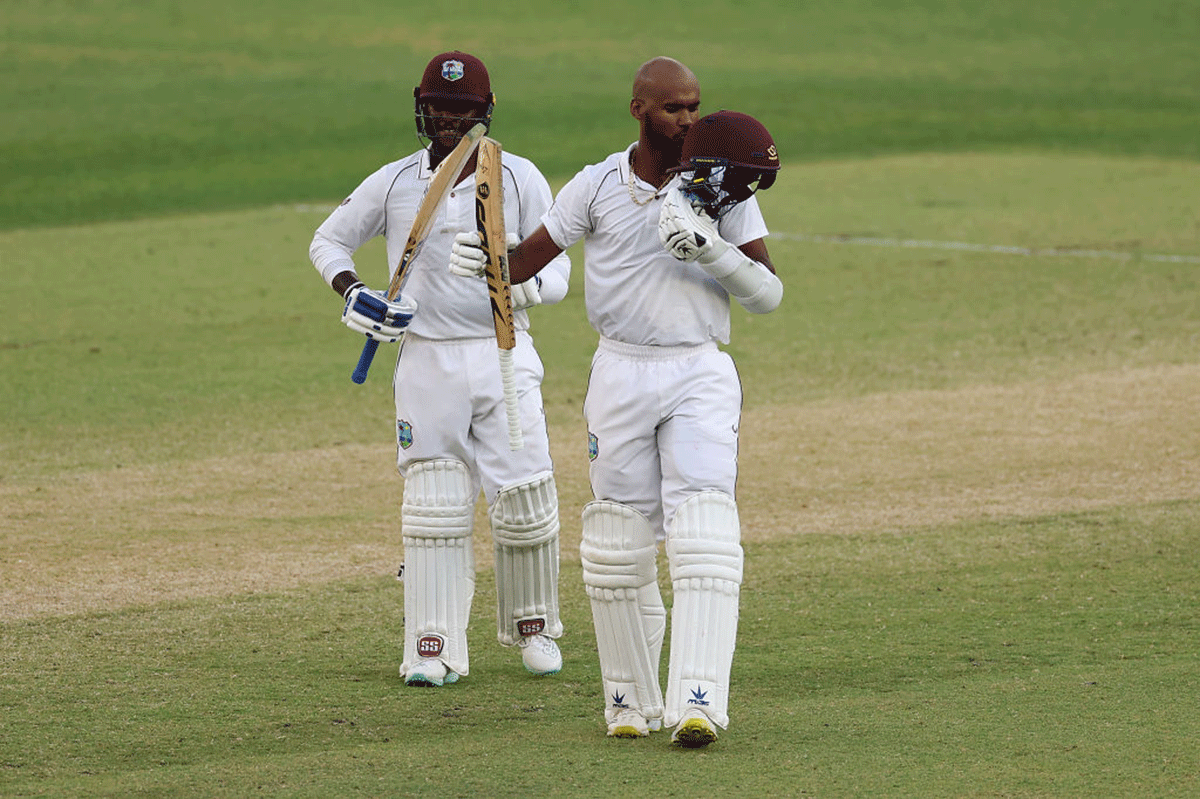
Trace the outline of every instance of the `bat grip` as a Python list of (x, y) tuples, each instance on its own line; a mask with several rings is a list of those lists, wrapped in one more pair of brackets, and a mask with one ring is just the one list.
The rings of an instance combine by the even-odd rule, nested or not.
[(518, 398), (515, 383), (513, 350), (501, 348), (499, 352), (503, 392), (509, 431), (509, 438), (510, 450), (517, 451), (523, 448), (523, 436), (520, 417)]
[(374, 339), (368, 337), (352, 376), (353, 383), (360, 384), (365, 382), (369, 368), (379, 344), (380, 343)]

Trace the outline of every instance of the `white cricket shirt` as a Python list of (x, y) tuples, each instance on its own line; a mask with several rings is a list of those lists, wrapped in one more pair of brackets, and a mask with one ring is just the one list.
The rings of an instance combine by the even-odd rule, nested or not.
[[(432, 176), (428, 150), (422, 150), (384, 166), (365, 179), (318, 228), (310, 248), (310, 258), (328, 285), (342, 271), (355, 270), (370, 287), (385, 290), (402, 256), (415, 215)], [(429, 238), (411, 266), (401, 293), (419, 304), (408, 330), (425, 338), (446, 339), (494, 336), (494, 323), (485, 279), (463, 277), (449, 271), (450, 252), (456, 232), (476, 230), (473, 174), (455, 187), (436, 217)], [(553, 199), (546, 179), (530, 160), (505, 151), (502, 156), (506, 232), (516, 232), (522, 240), (536, 229)], [(570, 259), (563, 253), (539, 273), (543, 303), (561, 301), (568, 289)], [(373, 277), (356, 269), (352, 259), (354, 252), (371, 238), (385, 236), (388, 263), (385, 280), (382, 271)], [(516, 329), (529, 329), (528, 315), (524, 310), (514, 313)]]
[[(634, 177), (634, 193), (639, 201), (655, 197), (640, 207), (631, 199), (628, 184), (631, 171), (629, 160), (634, 144), (599, 163), (585, 167), (561, 189), (542, 221), (554, 242), (564, 250), (582, 238), (584, 242), (585, 302), (590, 323), (601, 336), (628, 344), (667, 346), (691, 346), (713, 341), (728, 343), (730, 330), (730, 295), (697, 264), (678, 261), (665, 250), (658, 237), (658, 221), (664, 192)], [(738, 246), (766, 236), (769, 232), (754, 197), (728, 210), (718, 222), (718, 231), (731, 245)]]

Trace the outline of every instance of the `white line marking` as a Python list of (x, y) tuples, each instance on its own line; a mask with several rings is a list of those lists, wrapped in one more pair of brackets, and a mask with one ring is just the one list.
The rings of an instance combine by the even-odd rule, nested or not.
[[(1036, 248), (1016, 246), (980, 244), (965, 242), (907, 239), (845, 235), (773, 233), (767, 237), (782, 240), (896, 248), (930, 249), (1015, 255), (1026, 257), (1070, 257), (1126, 261), (1142, 261), (1168, 263), (1200, 264), (1200, 256), (1123, 252), (1119, 251), (1061, 248)], [(331, 213), (334, 205), (294, 204), (292, 210), (302, 213)]]
[(328, 205), (300, 203), (287, 206), (276, 206), (276, 208), (290, 207), (294, 212), (301, 213), (321, 213), (327, 215), (333, 211), (336, 205), (332, 204)]
[(1200, 256), (1120, 252), (1116, 251), (1061, 248), (1035, 248), (1015, 246), (979, 244), (963, 242), (904, 239), (842, 235), (771, 233), (768, 237), (785, 240), (898, 248), (932, 249), (1005, 254), (1029, 257), (1072, 257), (1113, 260), (1200, 264)]

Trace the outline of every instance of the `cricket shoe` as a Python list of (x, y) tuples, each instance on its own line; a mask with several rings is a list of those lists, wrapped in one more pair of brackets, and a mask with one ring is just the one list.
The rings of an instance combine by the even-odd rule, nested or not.
[(638, 738), (649, 736), (650, 726), (645, 717), (638, 710), (626, 709), (620, 712), (613, 721), (608, 724), (607, 736), (618, 738)]
[(451, 670), (439, 659), (433, 658), (418, 661), (409, 668), (405, 681), (406, 685), (420, 687), (437, 687), (457, 682), (459, 675)]
[(535, 675), (542, 676), (557, 673), (562, 669), (563, 662), (560, 650), (554, 640), (544, 635), (538, 634), (524, 637), (517, 643), (522, 652), (522, 658), (525, 668)]
[(693, 709), (683, 716), (673, 733), (671, 739), (672, 743), (687, 748), (700, 748), (708, 745), (717, 740), (717, 733), (714, 725), (703, 711)]

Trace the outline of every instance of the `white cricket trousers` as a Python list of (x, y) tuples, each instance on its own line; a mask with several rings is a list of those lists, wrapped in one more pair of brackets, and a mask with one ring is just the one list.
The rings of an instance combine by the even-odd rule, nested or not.
[(481, 483), (489, 506), (503, 487), (522, 482), (539, 473), (552, 470), (541, 389), (544, 369), (529, 332), (518, 330), (513, 360), (524, 442), (523, 448), (514, 452), (510, 448), (496, 340), (492, 338), (434, 340), (407, 333), (398, 358), (393, 385), (396, 412), (398, 468), (402, 476), (411, 462), (452, 457), (464, 463)]
[(731, 357), (712, 343), (690, 347), (664, 347), (633, 345), (602, 338), (593, 359), (583, 411), (589, 433), (590, 481), (595, 498), (627, 504), (646, 516), (661, 541), (669, 533), (677, 507), (688, 497), (702, 490), (718, 490), (734, 498), (737, 473), (737, 453), (742, 394), (740, 380)]

